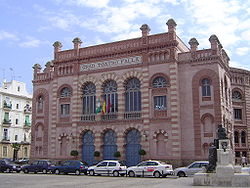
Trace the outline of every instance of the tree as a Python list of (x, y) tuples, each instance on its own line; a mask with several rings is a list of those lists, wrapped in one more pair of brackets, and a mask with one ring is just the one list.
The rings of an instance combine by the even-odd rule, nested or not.
[(11, 146), (13, 149), (14, 150), (13, 155), (13, 161), (17, 160), (18, 156), (18, 151), (20, 150), (21, 144), (17, 143), (12, 143)]
[(121, 157), (121, 153), (118, 151), (117, 150), (114, 154), (114, 157), (119, 158)]
[(98, 158), (99, 156), (100, 158), (100, 152), (99, 151), (95, 151), (94, 153), (94, 157)]
[(78, 154), (79, 154), (77, 150), (72, 150), (70, 153), (70, 155), (76, 158), (77, 158)]
[(139, 155), (143, 156), (142, 157), (142, 159), (145, 154), (146, 156), (146, 151), (143, 149), (142, 149), (138, 151)]

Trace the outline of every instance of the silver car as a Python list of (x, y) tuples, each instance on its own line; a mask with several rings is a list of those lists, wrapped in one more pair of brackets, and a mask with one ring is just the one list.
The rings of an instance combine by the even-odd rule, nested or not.
[(104, 160), (100, 162), (97, 165), (91, 166), (88, 168), (88, 174), (93, 176), (96, 175), (106, 175), (121, 176), (125, 176), (127, 168), (122, 162), (114, 160)]
[(174, 170), (174, 174), (180, 177), (191, 176), (192, 176), (196, 173), (202, 171), (203, 167), (204, 167), (208, 166), (209, 162), (207, 161), (196, 161), (192, 163), (186, 167), (181, 167), (177, 168)]
[(173, 175), (173, 171), (172, 166), (171, 164), (167, 164), (163, 162), (154, 160), (150, 160), (141, 162), (136, 166), (132, 166), (127, 168), (127, 174), (129, 177), (142, 176), (142, 177), (147, 176), (161, 177), (165, 177), (168, 175)]

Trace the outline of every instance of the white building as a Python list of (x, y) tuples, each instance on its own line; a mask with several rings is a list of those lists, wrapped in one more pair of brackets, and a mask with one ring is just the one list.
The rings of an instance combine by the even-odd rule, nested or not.
[(13, 154), (14, 150), (12, 146), (13, 143), (17, 143), (21, 145), (18, 153), (17, 158), (29, 158), (30, 149), (31, 133), (31, 122), (32, 112), (31, 108), (32, 104), (32, 95), (27, 92), (25, 83), (13, 80), (14, 81), (8, 82), (4, 81), (0, 89), (0, 132), (0, 158), (13, 158)]

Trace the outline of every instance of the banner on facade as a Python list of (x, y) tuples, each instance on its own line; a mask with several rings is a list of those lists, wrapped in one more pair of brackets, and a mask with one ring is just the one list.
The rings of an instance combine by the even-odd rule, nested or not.
[(80, 66), (80, 70), (81, 72), (86, 71), (94, 70), (103, 69), (114, 67), (124, 66), (131, 65), (140, 64), (142, 63), (141, 56), (136, 56), (132, 57), (124, 58), (112, 60), (107, 61), (97, 62), (89, 64), (81, 64)]

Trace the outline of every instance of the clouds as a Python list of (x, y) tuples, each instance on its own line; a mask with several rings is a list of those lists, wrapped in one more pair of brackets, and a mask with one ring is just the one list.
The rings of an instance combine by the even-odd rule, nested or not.
[(0, 30), (0, 40), (14, 40), (14, 41), (18, 40), (18, 38), (15, 34), (2, 30)]

